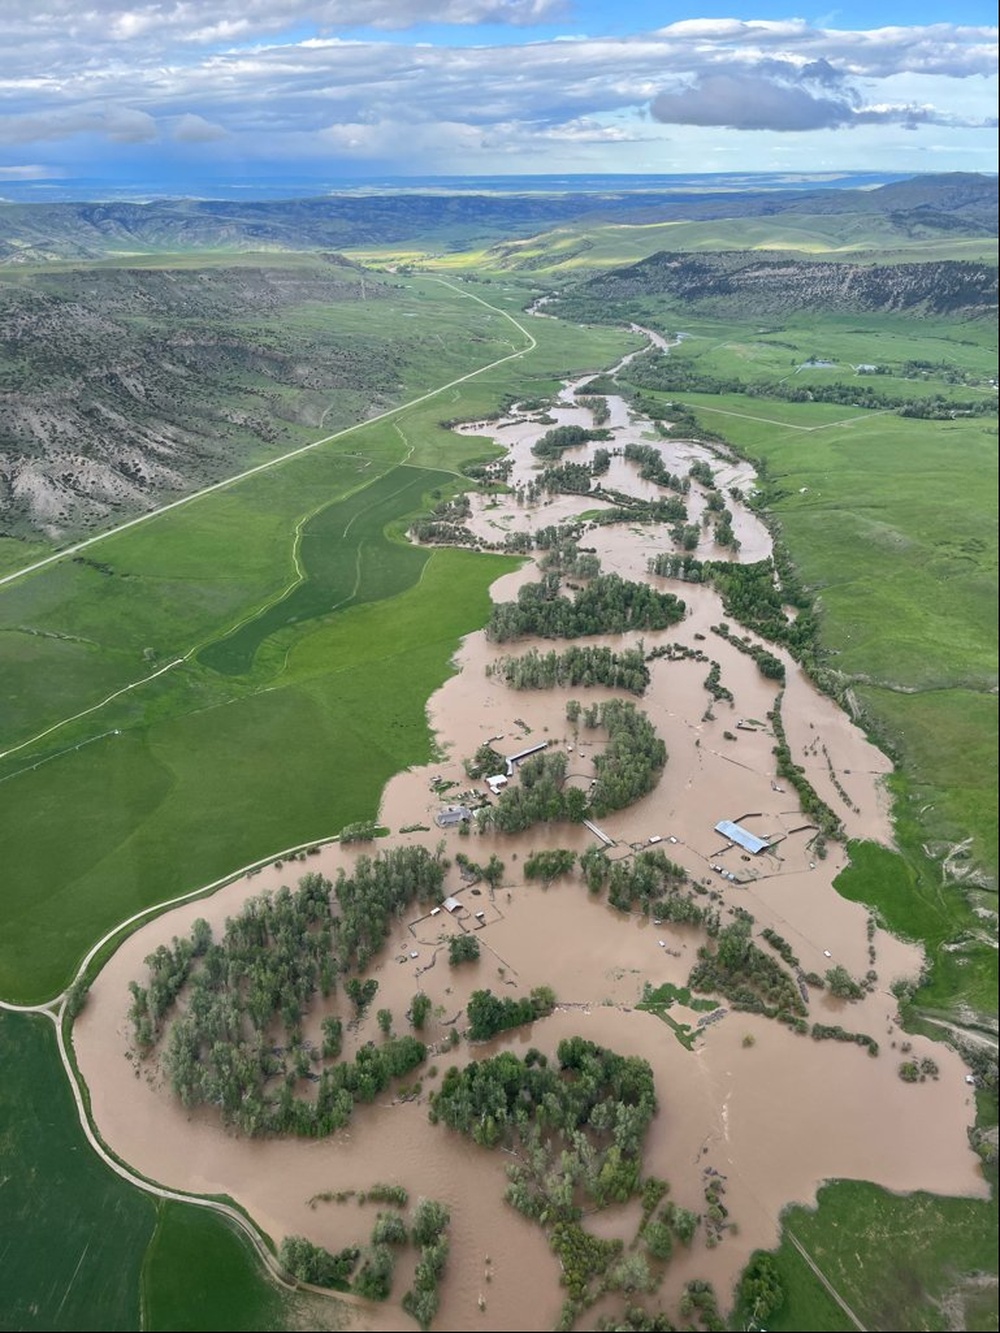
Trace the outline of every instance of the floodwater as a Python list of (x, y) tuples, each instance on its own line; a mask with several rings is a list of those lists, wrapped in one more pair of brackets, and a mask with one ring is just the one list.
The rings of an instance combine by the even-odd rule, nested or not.
[[(437, 828), (434, 815), (473, 787), (461, 764), (485, 740), (507, 755), (542, 740), (566, 750), (573, 782), (589, 783), (600, 741), (566, 721), (566, 702), (613, 697), (607, 688), (515, 692), (485, 671), (500, 656), (566, 646), (546, 640), (494, 646), (479, 632), (462, 642), (454, 674), (429, 702), (428, 715), (440, 749), (435, 763), (396, 775), (385, 789), (379, 818), (398, 842), (418, 842), (485, 862), (494, 851), (506, 864), (499, 890), (465, 884), (453, 863), (445, 886), (462, 908), (401, 922), (374, 969), (379, 996), (344, 1052), (379, 1037), (374, 1010), (389, 1007), (401, 1032), (413, 993), (423, 989), (436, 1005), (424, 1039), (442, 1044), (474, 988), (515, 995), (549, 984), (561, 1002), (553, 1016), (474, 1051), (466, 1044), (432, 1057), (417, 1100), (358, 1108), (349, 1128), (322, 1141), (248, 1141), (221, 1128), (213, 1111), (187, 1112), (129, 1046), (127, 983), (144, 977), (143, 957), (204, 915), (218, 934), (247, 897), (295, 880), (306, 869), (333, 875), (366, 850), (331, 846), (304, 862), (273, 866), (160, 918), (128, 939), (100, 974), (74, 1035), (99, 1130), (117, 1155), (162, 1186), (234, 1197), (274, 1239), (299, 1233), (332, 1250), (367, 1239), (377, 1208), (328, 1196), (386, 1181), (449, 1204), (451, 1249), (436, 1328), (530, 1329), (554, 1327), (562, 1300), (557, 1263), (534, 1228), (504, 1203), (506, 1153), (486, 1151), (427, 1119), (426, 1098), (450, 1063), (535, 1046), (551, 1054), (561, 1038), (576, 1034), (651, 1061), (660, 1105), (648, 1135), (645, 1170), (671, 1182), (671, 1199), (701, 1213), (708, 1170), (726, 1177), (725, 1205), (738, 1228), (709, 1249), (703, 1232), (671, 1262), (659, 1300), (668, 1306), (691, 1277), (712, 1279), (724, 1305), (751, 1250), (776, 1243), (781, 1208), (793, 1201), (811, 1202), (824, 1179), (857, 1177), (903, 1192), (919, 1189), (985, 1198), (987, 1185), (965, 1135), (976, 1110), (956, 1053), (898, 1030), (891, 982), (921, 969), (918, 949), (869, 926), (866, 910), (841, 898), (831, 885), (845, 858), (835, 843), (821, 859), (794, 796), (776, 778), (768, 714), (778, 693), (749, 660), (711, 630), (724, 616), (717, 596), (707, 588), (656, 579), (685, 599), (689, 612), (680, 626), (642, 636), (646, 649), (677, 642), (718, 662), (734, 701), (713, 701), (703, 686), (709, 661), (657, 659), (642, 707), (664, 739), (670, 759), (657, 788), (644, 799), (599, 821), (618, 857), (654, 840), (728, 911), (739, 906), (786, 938), (808, 973), (842, 963), (852, 975), (878, 974), (871, 993), (852, 1005), (813, 991), (810, 1019), (868, 1033), (881, 1044), (877, 1059), (855, 1044), (812, 1041), (760, 1017), (729, 1013), (700, 1029), (690, 1051), (660, 1019), (634, 1009), (645, 984), (685, 983), (703, 934), (618, 913), (571, 878), (546, 888), (525, 883), (519, 868), (529, 853), (544, 847), (586, 848), (595, 838), (581, 826), (544, 826), (517, 837)], [(785, 729), (794, 756), (853, 837), (892, 841), (882, 781), (890, 763), (786, 657)], [(471, 527), (485, 537), (559, 522), (594, 506), (592, 497), (564, 496), (531, 508), (512, 497), (474, 498)], [(596, 528), (580, 544), (596, 547), (606, 570), (644, 579), (649, 556), (670, 546), (667, 533), (640, 525)], [(515, 486), (533, 474), (530, 445), (548, 428), (517, 415), (489, 427), (515, 457)], [(713, 831), (724, 817), (781, 841), (752, 860)], [(769, 535), (753, 514), (730, 501), (745, 561), (768, 552)], [(939, 1079), (908, 1086), (897, 1075), (902, 1041), (938, 1062)], [(394, 1303), (353, 1306), (358, 1328), (409, 1328), (410, 1321)], [(483, 950), (479, 963), (451, 969), (444, 948), (451, 932), (475, 929)], [(647, 423), (628, 420), (621, 400), (610, 399), (616, 443), (651, 438)], [(631, 1238), (636, 1213), (626, 1210), (588, 1219), (597, 1233)], [(669, 469), (686, 471), (699, 446), (657, 439)], [(534, 573), (530, 565), (495, 582), (493, 600), (508, 600)], [(647, 494), (633, 467), (616, 458), (611, 485)], [(587, 410), (569, 404), (552, 412), (562, 422), (589, 422)], [(398, 1302), (412, 1275), (413, 1257), (400, 1263), (394, 1288)], [(745, 487), (753, 480), (742, 463), (722, 474)], [(676, 1005), (671, 1015), (695, 1028), (700, 1015)], [(321, 1004), (308, 1019), (306, 1035), (318, 1039)], [(586, 639), (622, 648), (639, 636)], [(718, 558), (708, 534), (697, 553)], [(565, 456), (588, 457), (588, 445)]]

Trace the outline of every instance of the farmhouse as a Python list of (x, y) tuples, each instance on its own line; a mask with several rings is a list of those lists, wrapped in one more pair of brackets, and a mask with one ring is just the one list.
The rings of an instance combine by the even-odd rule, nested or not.
[(469, 808), (459, 805), (451, 805), (439, 811), (435, 818), (439, 827), (448, 827), (458, 825), (472, 816)]

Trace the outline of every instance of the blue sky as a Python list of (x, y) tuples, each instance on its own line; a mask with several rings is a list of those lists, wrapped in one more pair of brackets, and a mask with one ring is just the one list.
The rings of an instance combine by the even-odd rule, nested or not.
[(692, 8), (650, 0), (212, 0), (32, 0), (0, 0), (0, 186), (36, 182), (39, 187), (78, 177), (154, 190), (185, 186), (209, 194), (212, 182), (294, 179), (323, 186), (346, 176), (469, 174), (912, 171), (996, 171), (997, 39), (995, 8), (975, 0), (929, 3), (882, 0), (803, 10), (718, 0)]

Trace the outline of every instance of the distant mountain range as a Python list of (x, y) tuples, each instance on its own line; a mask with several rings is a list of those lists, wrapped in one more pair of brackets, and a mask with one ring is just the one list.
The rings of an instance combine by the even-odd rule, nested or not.
[(643, 224), (672, 221), (807, 215), (882, 215), (903, 235), (913, 230), (981, 237), (997, 235), (997, 180), (982, 175), (956, 174), (922, 176), (869, 189), (745, 189), (706, 193), (695, 190), (603, 190), (508, 193), (434, 192), (359, 193), (298, 200), (165, 200), (147, 203), (118, 202), (0, 203), (0, 265), (44, 262), (54, 259), (94, 259), (113, 255), (198, 250), (304, 250), (396, 245), (409, 241), (442, 249), (473, 248), (506, 237), (527, 236), (565, 222), (585, 220)]

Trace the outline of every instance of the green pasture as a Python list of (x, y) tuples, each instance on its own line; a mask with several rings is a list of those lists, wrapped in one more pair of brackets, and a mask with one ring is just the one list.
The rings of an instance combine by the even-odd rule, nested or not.
[[(721, 378), (738, 378), (750, 384), (779, 380), (788, 388), (849, 381), (902, 399), (946, 392), (962, 397), (974, 397), (987, 391), (952, 382), (957, 373), (981, 384), (995, 374), (996, 360), (989, 325), (984, 321), (960, 326), (941, 320), (905, 320), (895, 316), (826, 316), (797, 312), (785, 321), (765, 324), (691, 318), (677, 310), (670, 317), (671, 326), (688, 334), (668, 355), (705, 373)], [(883, 367), (890, 373), (857, 375), (855, 368), (861, 364)], [(919, 372), (906, 363), (925, 362), (928, 368)], [(832, 362), (831, 366), (810, 367), (809, 361)]]
[(53, 1024), (48, 1018), (0, 1012), (0, 1065), (6, 1073), (0, 1081), (0, 1171), (3, 1205), (0, 1209), (0, 1248), (3, 1296), (0, 1326), (6, 1329), (71, 1330), (133, 1330), (140, 1327), (139, 1280), (144, 1254), (156, 1224), (153, 1202), (121, 1180), (97, 1158), (84, 1137), (70, 1089), (59, 1060)]
[(53, 547), (41, 539), (30, 541), (0, 535), (0, 577), (17, 569), (22, 568), (36, 560), (43, 558), (51, 553)]
[[(493, 412), (502, 399), (551, 391), (565, 374), (615, 360), (637, 340), (609, 329), (580, 330), (539, 320), (538, 349), (400, 413), (92, 545), (76, 560), (63, 560), (0, 589), (0, 645), (8, 660), (7, 754), (0, 764), (0, 782), (7, 815), (0, 831), (0, 858), (7, 869), (0, 936), (0, 993), (16, 999), (41, 998), (62, 989), (86, 948), (120, 919), (282, 849), (335, 833), (347, 822), (374, 814), (380, 789), (391, 774), (431, 756), (423, 706), (447, 674), (456, 642), (488, 615), (487, 586), (512, 562), (464, 551), (415, 551), (399, 538), (404, 518), (450, 487), (462, 462), (495, 452), (487, 440), (457, 436), (440, 422)], [(513, 311), (523, 304), (524, 292), (513, 288), (501, 297)], [(426, 300), (448, 290), (428, 280)]]
[[(8, 690), (3, 726), (3, 747), (19, 743), (188, 652), (280, 594), (296, 578), (291, 534), (298, 519), (324, 502), (369, 484), (385, 467), (378, 441), (368, 442), (376, 461), (347, 456), (333, 447), (308, 454), (96, 543), (74, 559), (66, 559), (0, 589), (0, 642)], [(386, 441), (398, 453), (398, 441)]]
[[(896, 808), (911, 828), (913, 843), (930, 841), (938, 852), (972, 837), (969, 864), (996, 867), (998, 863), (996, 783), (997, 694), (965, 689), (937, 689), (908, 694), (867, 685), (856, 690), (859, 699), (889, 749), (900, 756), (907, 779), (906, 802)], [(963, 870), (963, 859), (957, 863), (957, 871)]]
[(199, 662), (231, 677), (249, 673), (257, 649), (270, 635), (287, 626), (303, 624), (353, 603), (379, 600), (411, 586), (418, 578), (429, 556), (426, 550), (386, 539), (385, 527), (402, 514), (420, 510), (422, 497), (449, 479), (445, 474), (407, 467), (392, 470), (346, 500), (325, 507), (302, 527), (298, 554), (303, 579), (294, 588), (225, 637), (210, 644), (198, 654)]
[[(74, 560), (66, 559), (0, 589), (0, 649), (5, 661), (5, 700), (0, 722), (0, 752), (12, 748), (212, 641), (270, 606), (298, 580), (294, 559), (294, 530), (330, 503), (372, 483), (389, 466), (407, 459), (415, 465), (456, 472), (467, 460), (495, 456), (496, 449), (485, 439), (464, 438), (441, 427), (442, 420), (468, 419), (494, 411), (502, 398), (551, 393), (564, 375), (610, 362), (638, 344), (634, 335), (606, 328), (576, 330), (552, 320), (531, 320), (539, 345), (532, 353), (444, 391), (388, 419), (372, 423), (124, 532), (103, 537)], [(482, 295), (518, 311), (525, 297), (522, 291), (499, 293), (484, 285)], [(448, 303), (455, 297), (443, 284), (427, 281), (426, 291)], [(22, 767), (21, 751), (0, 766), (0, 776)], [(405, 561), (420, 558), (412, 552), (394, 557)], [(482, 309), (464, 295), (465, 307)]]
[(684, 399), (707, 424), (764, 464), (769, 508), (777, 516), (802, 578), (818, 594), (830, 666), (847, 682), (882, 684), (891, 689), (992, 688), (996, 681), (996, 426), (990, 418), (926, 421), (883, 413), (846, 410), (829, 404), (794, 404), (735, 396), (691, 394)]
[(896, 853), (872, 843), (851, 843), (851, 864), (835, 881), (841, 895), (874, 908), (879, 919), (895, 934), (922, 943), (929, 966), (929, 976), (916, 995), (917, 1012), (926, 1008), (948, 1013), (959, 1003), (984, 1016), (997, 1012), (997, 968), (995, 943), (958, 888), (943, 886), (940, 865), (926, 855), (919, 840), (923, 831), (916, 819), (920, 808), (904, 776), (893, 779), (900, 852)]
[(265, 1275), (258, 1257), (246, 1236), (227, 1220), (204, 1209), (171, 1202), (159, 1202), (156, 1231), (147, 1250), (142, 1273), (143, 1328), (158, 1333), (227, 1333), (234, 1328), (254, 1333), (277, 1333), (292, 1328), (335, 1330), (346, 1326), (344, 1306), (335, 1299), (286, 1290)]
[(336, 1302), (285, 1291), (267, 1278), (248, 1240), (226, 1220), (200, 1207), (156, 1201), (122, 1180), (99, 1160), (83, 1135), (74, 1102), (58, 1056), (53, 1025), (47, 1018), (0, 1011), (0, 1065), (8, 1074), (0, 1083), (0, 1178), (3, 1182), (3, 1207), (0, 1212), (3, 1299), (0, 1326), (6, 1329), (66, 1331), (151, 1329), (156, 1330), (338, 1328)]
[[(986, 1013), (996, 1010), (996, 955), (960, 889), (941, 890), (940, 857), (950, 845), (971, 836), (970, 863), (997, 875), (996, 771), (997, 555), (996, 432), (991, 420), (925, 421), (872, 412), (813, 430), (794, 429), (830, 405), (794, 405), (756, 398), (750, 411), (780, 415), (784, 426), (703, 409), (725, 403), (724, 412), (744, 399), (689, 395), (702, 420), (765, 464), (765, 493), (800, 574), (817, 596), (826, 666), (835, 687), (853, 689), (866, 712), (867, 723), (901, 763), (893, 782), (900, 856), (861, 852), (839, 883), (844, 893), (878, 908), (895, 931), (925, 941), (935, 967), (918, 1003), (947, 1008), (960, 1000)], [(935, 860), (923, 848), (932, 842)]]
[[(907, 1011), (908, 1021), (925, 1028), (924, 1016), (988, 1023), (997, 1006), (995, 931), (972, 910), (978, 903), (995, 908), (995, 895), (944, 881), (941, 860), (955, 845), (969, 841), (955, 872), (976, 868), (996, 877), (997, 443), (995, 418), (930, 421), (818, 403), (792, 404), (770, 397), (677, 393), (704, 424), (762, 464), (762, 494), (803, 580), (816, 594), (829, 683), (853, 691), (871, 731), (898, 761), (891, 780), (897, 852), (870, 844), (851, 844), (851, 865), (836, 880), (841, 894), (872, 906), (888, 929), (923, 944), (930, 968)], [(996, 1272), (996, 1192), (989, 1202), (895, 1195), (864, 1183), (840, 1182), (821, 1189), (818, 1210), (787, 1213), (785, 1222), (868, 1329), (996, 1328), (996, 1290), (964, 1275)], [(883, 390), (949, 392), (948, 373), (980, 379), (995, 372), (995, 330), (983, 323), (817, 318), (775, 329), (680, 320), (694, 335), (672, 351), (712, 373), (763, 382), (809, 357), (889, 365), (898, 375), (864, 380)], [(776, 1257), (789, 1295), (785, 1307), (767, 1323), (774, 1330), (847, 1328), (849, 1324), (785, 1235)], [(905, 381), (897, 372), (907, 360), (932, 363), (927, 380)], [(809, 371), (815, 381), (836, 371)]]
[[(840, 673), (888, 685), (921, 688), (991, 688), (996, 682), (997, 497), (995, 424), (985, 419), (930, 422), (873, 413), (864, 420), (804, 437), (792, 432), (776, 432), (766, 447), (768, 475), (784, 493), (773, 506), (802, 576), (821, 598), (825, 639), (837, 651), (829, 663)], [(738, 438), (740, 425), (726, 433)]]
[[(864, 1182), (840, 1181), (821, 1187), (816, 1210), (794, 1207), (783, 1215), (785, 1230), (793, 1233), (836, 1290), (870, 1330), (935, 1330), (956, 1325), (948, 1321), (941, 1303), (951, 1297), (962, 1327), (971, 1330), (996, 1330), (996, 1293), (977, 1288), (964, 1274), (995, 1272), (998, 1217), (995, 1190), (991, 1200), (948, 1198), (922, 1193), (895, 1195)], [(784, 1308), (768, 1325), (776, 1331), (851, 1327), (842, 1311), (839, 1324), (829, 1322), (828, 1297), (786, 1237), (777, 1256), (791, 1296)]]
[[(127, 731), (66, 753), (3, 784), (6, 815), (0, 838), (0, 859), (7, 869), (0, 943), (0, 994), (23, 1001), (46, 997), (65, 986), (85, 949), (114, 924), (142, 908), (197, 887), (284, 848), (335, 834), (344, 824), (375, 814), (379, 793), (391, 774), (431, 758), (425, 702), (446, 677), (459, 639), (488, 618), (488, 584), (516, 562), (465, 551), (442, 550), (431, 553), (419, 582), (397, 596), (346, 609), (330, 620), (288, 630), (288, 641), (276, 643), (276, 656), (288, 663), (259, 693), (234, 692), (198, 709), (187, 695), (163, 700), (159, 719), (134, 721)], [(194, 690), (201, 667), (179, 674), (164, 690)]]

